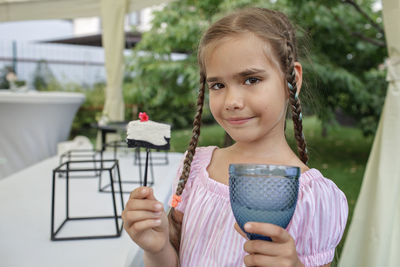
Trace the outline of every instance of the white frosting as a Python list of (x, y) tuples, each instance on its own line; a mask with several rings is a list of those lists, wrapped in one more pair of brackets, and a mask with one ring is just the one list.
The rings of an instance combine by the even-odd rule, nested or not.
[(167, 145), (165, 138), (170, 138), (171, 134), (170, 125), (156, 122), (152, 121), (146, 121), (142, 122), (139, 120), (135, 120), (128, 123), (127, 129), (127, 139), (131, 139), (139, 141), (145, 141), (158, 146)]

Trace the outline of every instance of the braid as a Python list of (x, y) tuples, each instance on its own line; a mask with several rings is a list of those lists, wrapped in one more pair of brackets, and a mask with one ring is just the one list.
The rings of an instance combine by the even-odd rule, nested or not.
[[(189, 176), (191, 165), (195, 152), (197, 146), (200, 133), (201, 119), (202, 112), (204, 100), (205, 88), (205, 75), (201, 75), (201, 86), (198, 94), (197, 105), (197, 111), (194, 120), (193, 125), (192, 136), (186, 155), (183, 165), (182, 173), (177, 186), (176, 192), (173, 197), (172, 202), (176, 201), (174, 198), (180, 198)], [(169, 233), (170, 241), (178, 255), (179, 255), (181, 237), (181, 231), (182, 223), (177, 221), (175, 217), (175, 208), (178, 203), (173, 203), (170, 211), (168, 215), (168, 218), (170, 229)]]
[(308, 160), (307, 146), (303, 132), (302, 119), (302, 113), (300, 100), (298, 96), (297, 90), (296, 75), (294, 67), (295, 58), (296, 54), (292, 43), (291, 43), (288, 38), (287, 43), (288, 53), (287, 62), (288, 70), (286, 79), (288, 83), (290, 98), (289, 96), (292, 113), (292, 117), (294, 128), (294, 133), (297, 144), (297, 148), (300, 158), (303, 163), (307, 164)]
[(177, 197), (181, 195), (189, 176), (191, 165), (195, 152), (197, 146), (200, 133), (201, 119), (202, 112), (204, 100), (205, 88), (205, 76), (201, 74), (201, 85), (198, 96), (197, 105), (197, 110), (193, 124), (192, 136), (187, 152), (184, 162), (183, 167), (182, 173), (177, 187), (176, 193)]

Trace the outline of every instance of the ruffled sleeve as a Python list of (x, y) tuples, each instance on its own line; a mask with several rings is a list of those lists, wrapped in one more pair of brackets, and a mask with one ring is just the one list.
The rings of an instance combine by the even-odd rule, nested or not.
[[(191, 166), (190, 174), (184, 189), (181, 195), (181, 201), (175, 209), (183, 213), (184, 213), (188, 199), (191, 194), (194, 178), (199, 173), (200, 169), (205, 167), (204, 165), (204, 161), (207, 160), (209, 153), (212, 153), (213, 147), (198, 147), (193, 158)], [(177, 174), (172, 185), (172, 191), (171, 196), (168, 202), (171, 207), (172, 199), (172, 195), (175, 194), (177, 187), (182, 171), (183, 167), (183, 163), (187, 153), (186, 151), (181, 162), (178, 169)]]
[(297, 206), (291, 224), (289, 232), (295, 239), (297, 252), (302, 263), (307, 267), (324, 265), (333, 261), (335, 249), (342, 237), (345, 229), (348, 215), (348, 204), (344, 194), (331, 180), (324, 178), (320, 172), (314, 168), (301, 175), (301, 179)]

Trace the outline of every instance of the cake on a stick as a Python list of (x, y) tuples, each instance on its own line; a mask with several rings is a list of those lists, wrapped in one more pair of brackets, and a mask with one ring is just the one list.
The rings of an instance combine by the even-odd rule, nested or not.
[(141, 147), (153, 149), (164, 150), (168, 150), (170, 147), (171, 125), (160, 123), (149, 120), (148, 115), (144, 112), (140, 112), (139, 115), (140, 120), (135, 120), (128, 123), (127, 130), (127, 141), (128, 147)]
[(170, 135), (171, 137), (170, 129), (170, 125), (156, 122), (149, 120), (148, 115), (144, 112), (140, 112), (139, 115), (140, 120), (135, 120), (128, 123), (127, 130), (127, 141), (128, 147), (141, 147), (146, 148), (146, 159), (145, 166), (144, 179), (143, 186), (147, 186), (147, 173), (149, 158), (150, 149), (168, 150), (170, 147)]

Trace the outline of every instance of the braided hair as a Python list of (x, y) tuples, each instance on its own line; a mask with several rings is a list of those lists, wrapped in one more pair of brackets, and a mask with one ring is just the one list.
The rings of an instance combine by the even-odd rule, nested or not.
[(201, 119), (203, 107), (205, 91), (205, 87), (206, 79), (204, 75), (201, 75), (201, 84), (200, 89), (198, 94), (197, 105), (197, 111), (193, 123), (192, 135), (183, 164), (182, 172), (177, 188), (176, 195), (181, 195), (183, 190), (185, 186), (190, 173), (191, 162), (192, 162), (198, 142), (200, 134)]
[(308, 160), (307, 146), (303, 132), (302, 119), (302, 112), (300, 100), (298, 93), (296, 78), (296, 72), (294, 66), (294, 62), (298, 61), (297, 54), (297, 48), (296, 44), (295, 31), (293, 27), (290, 23), (287, 17), (281, 13), (277, 13), (278, 15), (284, 23), (289, 26), (288, 31), (284, 31), (283, 33), (285, 37), (286, 43), (283, 49), (285, 50), (286, 57), (285, 58), (286, 62), (285, 67), (286, 65), (285, 77), (287, 82), (289, 93), (289, 100), (294, 128), (294, 133), (297, 145), (297, 149), (301, 160), (304, 164), (307, 164)]
[(172, 208), (168, 215), (170, 230), (169, 236), (170, 238), (170, 242), (178, 253), (179, 251), (180, 244), (181, 226), (181, 222), (177, 221), (175, 217), (174, 210), (180, 200), (180, 196), (182, 193), (188, 179), (190, 172), (191, 165), (197, 146), (200, 133), (201, 119), (204, 101), (206, 79), (205, 75), (200, 75), (201, 77), (200, 81), (201, 85), (198, 95), (197, 104), (197, 111), (194, 120), (193, 125), (192, 136), (184, 161), (181, 176), (179, 180), (176, 192), (173, 196), (172, 204)]
[(191, 165), (196, 149), (200, 133), (201, 117), (204, 100), (206, 78), (205, 55), (215, 42), (225, 37), (247, 32), (253, 33), (264, 41), (270, 46), (279, 67), (284, 74), (285, 82), (288, 91), (291, 114), (294, 126), (294, 133), (297, 145), (299, 156), (303, 163), (307, 164), (308, 158), (307, 148), (302, 125), (302, 113), (300, 100), (296, 80), (295, 62), (297, 61), (297, 49), (296, 44), (295, 31), (287, 16), (280, 12), (263, 8), (249, 8), (235, 12), (222, 18), (213, 24), (203, 35), (198, 48), (198, 61), (200, 69), (200, 88), (197, 101), (197, 110), (193, 124), (192, 137), (184, 160), (182, 172), (178, 184), (175, 195), (173, 197), (172, 206), (176, 208), (189, 176)]

